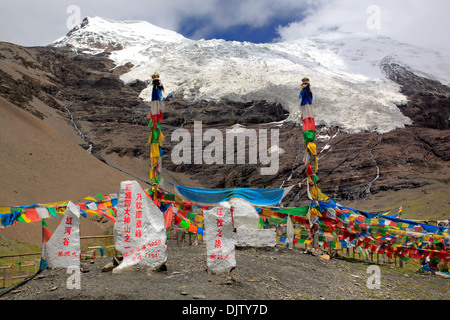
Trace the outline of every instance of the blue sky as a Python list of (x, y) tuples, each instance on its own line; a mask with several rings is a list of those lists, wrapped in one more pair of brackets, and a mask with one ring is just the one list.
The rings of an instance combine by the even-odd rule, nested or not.
[(169, 0), (162, 1), (145, 0), (16, 0), (0, 2), (0, 40), (27, 46), (47, 45), (66, 34), (72, 21), (94, 15), (116, 20), (145, 20), (157, 26), (176, 31), (191, 39), (202, 39), (221, 38), (227, 40), (248, 41), (257, 43), (289, 40), (310, 36), (324, 30), (335, 30), (384, 35), (402, 41), (450, 53), (450, 44), (447, 33), (450, 28), (450, 20), (447, 16), (450, 11), (450, 1), (446, 0), (259, 0)]
[[(278, 26), (287, 25), (292, 21), (296, 21), (294, 17), (288, 17), (278, 18), (276, 17), (266, 22), (264, 25), (259, 26), (255, 26), (243, 23), (229, 26), (230, 27), (224, 28), (207, 30), (207, 26), (210, 25), (209, 19), (188, 18), (181, 21), (179, 27), (176, 31), (188, 38), (195, 39), (205, 38), (203, 39), (223, 39), (229, 41), (246, 41), (256, 43), (269, 43), (278, 38), (279, 36), (277, 29)], [(199, 30), (203, 30), (201, 34), (199, 34)]]

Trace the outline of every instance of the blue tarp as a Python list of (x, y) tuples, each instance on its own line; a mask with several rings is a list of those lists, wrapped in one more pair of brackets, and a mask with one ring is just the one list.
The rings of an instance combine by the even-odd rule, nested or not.
[(178, 186), (174, 185), (179, 193), (184, 197), (195, 202), (208, 204), (219, 203), (223, 201), (226, 201), (232, 198), (241, 198), (255, 205), (277, 205), (282, 199), (285, 190), (284, 188), (266, 189), (235, 188), (229, 189), (209, 189)]

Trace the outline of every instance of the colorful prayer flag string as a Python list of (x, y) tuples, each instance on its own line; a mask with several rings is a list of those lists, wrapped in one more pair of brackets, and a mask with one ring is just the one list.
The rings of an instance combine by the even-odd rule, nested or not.
[(163, 156), (162, 147), (164, 140), (164, 136), (161, 131), (161, 123), (163, 119), (164, 102), (162, 93), (164, 89), (159, 77), (159, 74), (156, 73), (152, 75), (152, 95), (150, 115), (150, 121), (148, 125), (151, 129), (150, 135), (148, 140), (149, 146), (149, 152), (151, 161), (150, 180), (152, 183), (152, 190), (153, 199), (156, 199), (156, 195), (159, 189), (158, 185), (161, 181), (161, 161)]

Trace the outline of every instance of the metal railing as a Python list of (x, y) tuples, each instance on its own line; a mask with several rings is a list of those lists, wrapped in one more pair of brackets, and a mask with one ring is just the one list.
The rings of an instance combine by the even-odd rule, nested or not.
[[(0, 284), (1, 282), (1, 288), (5, 288), (16, 283), (21, 281), (33, 275), (39, 270), (40, 262), (41, 252), (34, 252), (36, 253), (17, 254), (0, 256), (0, 261), (2, 261), (10, 259), (10, 264), (5, 264), (4, 261), (0, 267), (1, 273)], [(32, 259), (25, 260), (26, 257), (32, 257)], [(32, 266), (32, 272), (29, 271)]]

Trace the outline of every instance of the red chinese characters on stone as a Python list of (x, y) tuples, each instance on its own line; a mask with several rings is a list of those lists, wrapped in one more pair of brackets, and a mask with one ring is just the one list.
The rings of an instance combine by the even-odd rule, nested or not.
[(69, 244), (69, 237), (68, 239), (67, 237), (63, 239), (63, 244), (64, 246), (68, 246)]
[(66, 234), (69, 235), (71, 234), (71, 228), (73, 227), (70, 227), (66, 226), (64, 232), (65, 236)]
[(78, 256), (76, 251), (58, 251), (58, 257), (76, 257)]
[[(125, 251), (123, 254), (124, 257), (127, 257), (131, 256), (136, 253), (140, 253), (137, 256), (133, 257), (133, 261), (140, 260), (143, 258), (141, 257), (148, 258), (157, 258), (160, 251), (159, 249), (156, 253), (153, 253), (145, 252), (146, 249), (158, 245), (159, 245), (163, 242), (160, 240), (156, 240), (147, 243), (141, 246), (139, 246), (135, 248), (128, 251)], [(144, 256), (141, 255), (145, 254), (144, 255)]]
[[(222, 249), (222, 245), (223, 231), (223, 219), (219, 217), (223, 217), (223, 208), (217, 208), (216, 215), (217, 213), (216, 223), (216, 227), (217, 227), (215, 235), (214, 246), (214, 248), (218, 249)], [(230, 259), (229, 255), (228, 254), (224, 255), (220, 253), (216, 254), (211, 254), (210, 253), (209, 258), (213, 260), (217, 260), (226, 259), (226, 260)]]
[(142, 237), (142, 208), (142, 199), (143, 201), (142, 193), (137, 193), (136, 200), (135, 209), (136, 207), (136, 212), (135, 216), (136, 220), (136, 226), (135, 224), (136, 229), (135, 233), (135, 237), (140, 238)]
[[(73, 217), (66, 217), (64, 229), (64, 235), (66, 235), (70, 236), (73, 223)], [(58, 254), (59, 257), (65, 257), (76, 256), (76, 252), (72, 252), (68, 251), (65, 252), (59, 251)], [(68, 237), (64, 237), (62, 241), (63, 246), (69, 246), (70, 242), (70, 238)]]
[[(130, 234), (131, 232), (130, 222), (131, 224), (130, 210), (132, 197), (132, 193), (131, 190), (132, 186), (131, 184), (127, 184), (125, 190), (125, 194), (124, 205), (125, 209), (124, 216), (124, 229), (125, 237), (124, 242), (129, 243), (131, 242)], [(130, 247), (125, 247), (128, 248)]]

